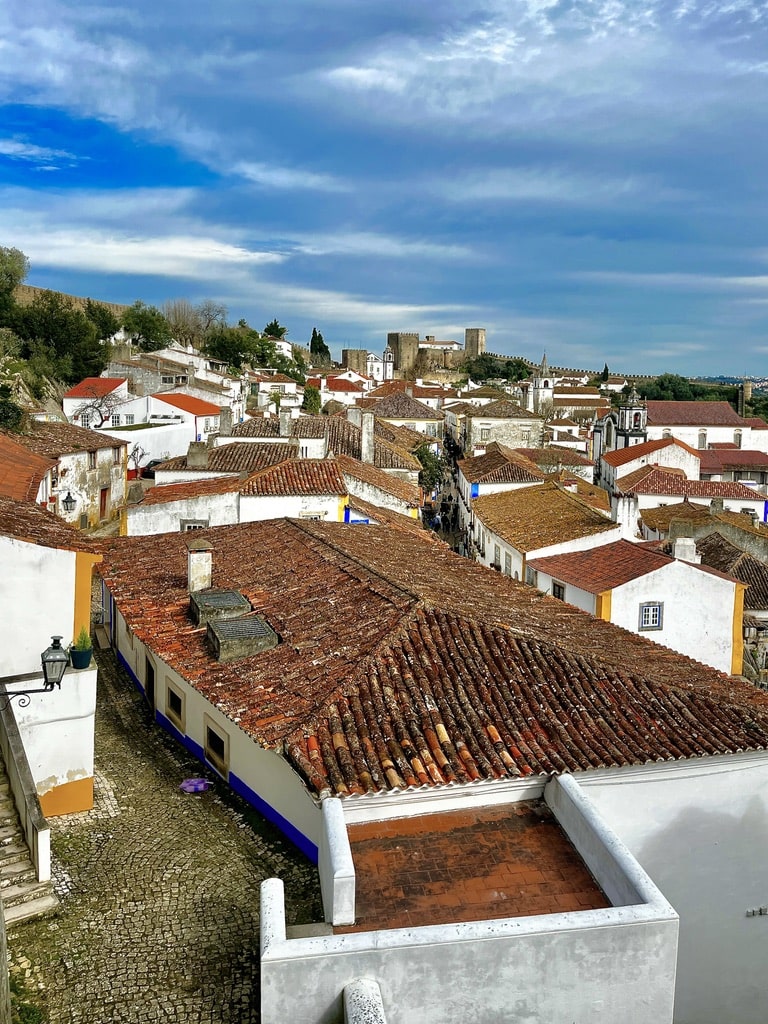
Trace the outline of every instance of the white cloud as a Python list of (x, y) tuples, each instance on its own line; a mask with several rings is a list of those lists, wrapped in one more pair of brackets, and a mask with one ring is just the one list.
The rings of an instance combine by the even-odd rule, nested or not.
[[(75, 155), (67, 151), (49, 148), (36, 145), (17, 138), (0, 139), (0, 155), (12, 159), (40, 163), (47, 163), (61, 160), (76, 161)], [(53, 169), (49, 166), (44, 169)]]
[(235, 173), (262, 187), (286, 190), (307, 190), (331, 192), (343, 192), (349, 187), (338, 179), (331, 176), (314, 172), (287, 168), (263, 163), (249, 162), (238, 162), (231, 168)]
[(568, 275), (577, 279), (594, 281), (602, 284), (635, 287), (696, 291), (726, 291), (750, 289), (768, 289), (768, 275), (736, 276), (671, 272), (667, 273), (652, 273), (613, 271), (585, 271)]
[(336, 255), (343, 256), (365, 256), (400, 259), (411, 258), (424, 258), (432, 260), (458, 260), (478, 257), (472, 248), (457, 244), (433, 242), (420, 239), (416, 240), (371, 232), (340, 232), (305, 236), (295, 234), (289, 243), (296, 251), (307, 255), (318, 256)]

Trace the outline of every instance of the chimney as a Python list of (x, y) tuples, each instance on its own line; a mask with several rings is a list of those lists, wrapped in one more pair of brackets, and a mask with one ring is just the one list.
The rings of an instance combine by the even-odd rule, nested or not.
[(194, 538), (187, 543), (188, 551), (188, 589), (189, 593), (210, 589), (212, 585), (212, 545), (202, 538)]
[(361, 462), (374, 465), (374, 413), (369, 410), (363, 410), (362, 416)]
[(292, 420), (290, 409), (280, 409), (279, 413), (280, 433), (280, 437), (289, 437), (291, 432), (291, 418)]
[(219, 435), (231, 435), (232, 431), (232, 409), (228, 406), (220, 406), (219, 429)]
[(710, 503), (710, 509), (711, 513), (715, 514), (720, 513), (724, 511), (724, 503), (723, 498), (713, 498)]
[(347, 417), (348, 421), (361, 428), (362, 428), (362, 419), (363, 411), (361, 407), (356, 405), (347, 407)]
[(187, 457), (187, 469), (202, 469), (204, 470), (208, 468), (208, 447), (207, 442), (190, 442)]
[(407, 397), (413, 398), (413, 386), (412, 384), (408, 384), (405, 388), (405, 393)]
[(679, 536), (674, 540), (672, 553), (674, 558), (682, 560), (690, 563), (697, 564), (701, 563), (701, 558), (696, 549), (696, 545), (692, 536)]

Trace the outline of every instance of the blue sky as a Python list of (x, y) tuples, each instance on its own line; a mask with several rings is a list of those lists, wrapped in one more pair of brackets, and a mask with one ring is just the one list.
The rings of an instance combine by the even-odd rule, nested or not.
[(768, 145), (768, 8), (763, 0), (406, 0), (287, 0), (281, 5), (250, 0), (108, 3), (11, 0), (0, 8), (0, 245), (20, 247), (32, 260), (29, 283), (115, 302), (216, 299), (258, 328), (277, 315), (295, 341), (306, 343), (315, 324), (337, 355), (342, 347), (383, 348), (388, 330), (408, 330), (462, 340), (464, 326), (485, 326), (490, 350), (568, 365), (642, 372), (765, 374), (768, 351), (768, 211), (765, 168)]

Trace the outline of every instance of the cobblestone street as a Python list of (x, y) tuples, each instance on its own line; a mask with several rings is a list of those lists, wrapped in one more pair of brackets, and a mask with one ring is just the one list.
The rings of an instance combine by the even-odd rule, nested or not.
[[(26, 989), (45, 1012), (48, 1024), (150, 1024), (162, 1021), (189, 1024), (244, 1024), (258, 1021), (259, 884), (265, 878), (279, 876), (285, 881), (288, 924), (321, 920), (319, 885), (315, 868), (270, 825), (228, 793), (224, 786), (152, 723), (149, 711), (109, 651), (96, 653), (100, 668), (96, 730), (96, 800), (91, 812), (51, 819), (54, 881), (61, 906), (56, 916), (15, 926), (7, 933), (11, 968), (26, 975)], [(178, 787), (189, 776), (209, 778), (215, 784), (205, 792), (185, 795)]]

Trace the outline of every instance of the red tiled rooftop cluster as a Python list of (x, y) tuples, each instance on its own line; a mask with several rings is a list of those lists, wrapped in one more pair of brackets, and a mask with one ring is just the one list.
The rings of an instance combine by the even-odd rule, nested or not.
[(105, 580), (134, 633), (245, 731), (267, 746), (279, 746), (316, 791), (347, 793), (604, 767), (764, 748), (768, 745), (768, 695), (503, 577), (403, 530), (394, 538), (387, 527), (273, 521), (205, 531), (214, 553), (214, 586), (240, 589), (282, 638), (276, 649), (231, 663), (216, 662), (188, 616), (185, 538), (181, 535), (117, 539), (106, 546)]

